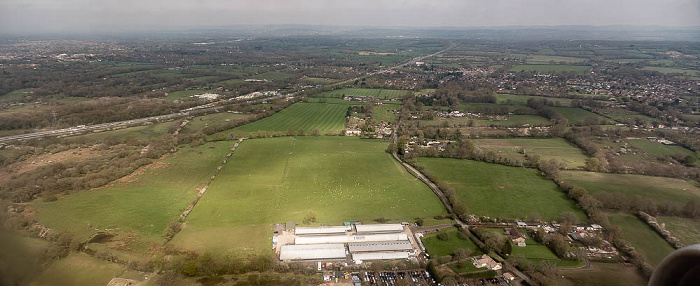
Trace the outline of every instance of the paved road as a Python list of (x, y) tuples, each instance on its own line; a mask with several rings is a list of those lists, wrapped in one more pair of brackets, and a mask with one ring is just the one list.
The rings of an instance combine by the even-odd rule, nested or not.
[[(395, 149), (392, 153), (393, 157), (414, 176), (426, 184), (438, 197), (442, 202), (449, 214), (455, 217), (455, 222), (465, 229), (468, 229), (469, 225), (462, 221), (454, 212), (445, 194), (440, 190), (438, 186), (431, 181), (419, 171), (407, 163), (400, 159)], [(515, 268), (516, 267), (507, 262), (503, 257), (496, 253), (492, 253), (507, 265), (510, 266), (510, 271), (531, 285), (534, 285), (529, 276)], [(470, 232), (467, 234), (473, 238), (473, 239), (482, 243), (479, 239)], [(393, 143), (398, 143), (395, 131), (393, 137)]]
[[(191, 111), (216, 108), (221, 105), (239, 103), (242, 101), (230, 99), (227, 101), (216, 103), (209, 103), (185, 109), (175, 113), (151, 117), (99, 124), (89, 125), (81, 125), (73, 127), (61, 129), (44, 131), (1, 137), (0, 138), (0, 144), (15, 141), (21, 141), (49, 137), (62, 137), (80, 135), (98, 130), (105, 130), (117, 127), (125, 127), (135, 125), (140, 125), (149, 122), (155, 122), (188, 116)], [(318, 88), (339, 86), (345, 84), (371, 76), (382, 73), (387, 72), (392, 69), (403, 67), (417, 61), (440, 54), (454, 47), (455, 43), (451, 43), (449, 47), (435, 53), (429, 55), (413, 58), (405, 62), (387, 69), (381, 70), (343, 81), (323, 86)], [(270, 97), (247, 100), (248, 104), (271, 99)], [(305, 89), (285, 95), (280, 95), (276, 97), (296, 96), (305, 91)]]

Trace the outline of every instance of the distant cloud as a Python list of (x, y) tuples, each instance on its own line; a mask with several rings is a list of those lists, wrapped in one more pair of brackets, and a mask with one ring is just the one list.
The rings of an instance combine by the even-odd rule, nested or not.
[(212, 0), (1, 0), (0, 5), (0, 32), (94, 31), (109, 30), (132, 30), (191, 27), (246, 25), (287, 24), (335, 25), (346, 26), (454, 26), (458, 27), (477, 26), (546, 25), (647, 25), (670, 26), (700, 26), (700, 1), (696, 0), (518, 0), (287, 0), (238, 0), (234, 1)]

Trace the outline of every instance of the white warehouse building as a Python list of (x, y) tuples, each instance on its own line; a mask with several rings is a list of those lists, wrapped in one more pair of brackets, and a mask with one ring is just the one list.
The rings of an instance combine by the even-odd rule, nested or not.
[(353, 228), (350, 226), (322, 226), (320, 227), (299, 227), (295, 228), (295, 235), (309, 235), (330, 234), (342, 234), (347, 232)]
[(307, 260), (330, 259), (345, 259), (346, 255), (345, 246), (342, 244), (324, 244), (318, 245), (311, 244), (307, 245), (285, 245), (281, 246), (280, 255), (279, 260)]
[(319, 236), (299, 236), (295, 237), (295, 244), (318, 244), (339, 243), (362, 242), (389, 241), (408, 241), (408, 236), (404, 233), (389, 233), (387, 234), (378, 234), (356, 235), (341, 235)]
[(358, 253), (352, 254), (352, 259), (357, 262), (375, 260), (382, 260), (405, 259), (409, 258), (409, 252), (369, 252), (367, 253)]
[(395, 232), (404, 232), (403, 225), (399, 224), (371, 224), (369, 225), (355, 225), (355, 226), (357, 233), (364, 233)]

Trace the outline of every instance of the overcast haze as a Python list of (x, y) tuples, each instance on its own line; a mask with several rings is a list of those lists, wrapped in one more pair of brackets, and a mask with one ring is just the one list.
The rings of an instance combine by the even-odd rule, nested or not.
[(215, 0), (0, 0), (0, 30), (7, 33), (76, 31), (95, 32), (110, 30), (149, 30), (196, 27), (213, 27), (247, 25), (307, 24), (316, 25), (361, 26), (443, 27), (573, 25), (700, 26), (700, 0), (533, 0), (384, 0), (303, 0), (299, 1), (287, 0), (237, 0), (233, 1)]

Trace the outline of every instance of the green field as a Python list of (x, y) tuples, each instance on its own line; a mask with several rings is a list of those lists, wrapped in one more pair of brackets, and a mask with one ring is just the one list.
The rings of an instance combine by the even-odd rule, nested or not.
[(656, 71), (661, 73), (668, 74), (682, 74), (687, 75), (693, 77), (700, 77), (700, 71), (696, 70), (683, 69), (679, 68), (661, 67), (645, 67), (642, 69), (647, 70)]
[(674, 250), (670, 245), (653, 230), (648, 225), (632, 215), (622, 214), (610, 214), (609, 217), (611, 223), (620, 227), (624, 234), (624, 239), (628, 241), (638, 251), (646, 257), (649, 262), (654, 266), (658, 265), (662, 260)]
[(309, 134), (313, 129), (317, 128), (324, 133), (328, 131), (339, 132), (344, 129), (345, 123), (345, 116), (349, 105), (314, 103), (296, 103), (271, 116), (255, 122), (234, 129), (234, 130), (246, 132), (261, 131), (283, 131), (304, 129)]
[(557, 101), (559, 106), (570, 106), (573, 99), (567, 98), (546, 97), (540, 96), (521, 95), (509, 94), (497, 94), (497, 104), (520, 105), (526, 107), (528, 100), (532, 98), (537, 99), (545, 99), (553, 101), (556, 105)]
[(579, 74), (583, 74), (590, 70), (590, 66), (579, 66), (569, 65), (533, 64), (527, 64), (523, 65), (516, 65), (509, 70), (514, 71), (524, 71), (547, 72), (557, 73), (560, 72), (573, 72)]
[(666, 229), (671, 232), (673, 236), (677, 237), (683, 244), (687, 245), (700, 244), (700, 220), (696, 220), (687, 218), (673, 217), (657, 217), (658, 222), (661, 224), (665, 224)]
[(512, 255), (521, 255), (527, 259), (535, 262), (539, 262), (545, 260), (550, 261), (554, 263), (558, 266), (564, 268), (568, 268), (584, 266), (585, 262), (579, 261), (563, 260), (556, 256), (554, 252), (546, 246), (542, 244), (538, 243), (532, 239), (526, 237), (526, 246), (524, 247), (513, 246)]
[(228, 122), (234, 122), (243, 121), (252, 117), (252, 114), (238, 114), (223, 112), (194, 117), (189, 123), (182, 128), (181, 133), (193, 133), (197, 132), (206, 127), (215, 124), (222, 124)]
[(263, 250), (271, 246), (272, 224), (290, 221), (302, 222), (305, 216), (311, 212), (316, 213), (317, 223), (339, 224), (345, 221), (356, 220), (367, 222), (381, 217), (394, 220), (404, 220), (419, 217), (431, 217), (445, 212), (440, 200), (421, 182), (410, 175), (384, 151), (388, 145), (384, 141), (342, 137), (282, 137), (278, 138), (245, 140), (239, 147), (186, 221), (186, 228), (171, 242), (181, 247), (202, 252), (228, 253), (239, 254), (248, 250)]
[(620, 122), (630, 121), (639, 119), (645, 122), (650, 122), (654, 121), (654, 119), (645, 115), (631, 112), (627, 112), (622, 110), (614, 110), (612, 113), (604, 112), (606, 116), (608, 116), (614, 120)]
[(70, 194), (54, 202), (44, 202), (36, 201), (30, 206), (37, 209), (39, 222), (51, 228), (72, 233), (81, 240), (86, 239), (97, 230), (116, 229), (123, 231), (135, 231), (141, 238), (151, 241), (158, 241), (168, 222), (176, 220), (180, 214), (196, 196), (198, 187), (202, 187), (233, 145), (230, 141), (205, 144), (196, 148), (183, 148), (177, 153), (160, 160), (143, 170), (135, 172), (141, 174), (130, 177), (123, 181), (102, 188)]
[(584, 270), (568, 271), (561, 274), (576, 286), (646, 286), (648, 281), (641, 275), (635, 267), (618, 263), (592, 263), (592, 268)]
[(626, 174), (616, 174), (576, 171), (562, 171), (561, 175), (562, 181), (568, 181), (585, 188), (592, 194), (604, 191), (611, 193), (619, 193), (631, 196), (637, 195), (651, 199), (660, 201), (665, 200), (678, 202), (683, 204), (691, 199), (700, 197), (700, 189), (683, 180), (671, 178)]
[(526, 60), (526, 64), (548, 64), (552, 61), (558, 63), (560, 62), (565, 63), (582, 63), (587, 59), (581, 58), (570, 57), (560, 56), (556, 56), (534, 55), (529, 55)]
[(338, 97), (342, 98), (343, 95), (348, 96), (371, 96), (376, 97), (380, 99), (386, 99), (399, 98), (412, 91), (404, 90), (376, 89), (350, 88), (344, 88), (335, 90), (324, 92), (314, 95), (316, 97)]
[(506, 120), (479, 120), (481, 119), (474, 120), (476, 126), (511, 126), (511, 127), (528, 125), (535, 126), (542, 126), (551, 125), (550, 121), (543, 117), (536, 115), (508, 115)]
[(30, 88), (26, 88), (28, 89), (22, 89), (13, 91), (0, 96), (0, 102), (13, 101), (19, 100), (25, 96), (26, 95), (28, 95), (32, 93), (34, 89)]
[[(522, 139), (513, 138), (509, 139), (476, 139), (472, 141), (484, 151), (494, 151), (499, 155), (524, 162), (525, 160), (525, 154), (531, 155), (536, 155), (540, 156), (541, 160), (547, 160), (554, 159), (565, 164), (569, 168), (578, 168), (583, 167), (588, 156), (579, 148), (562, 138), (538, 139)], [(524, 150), (524, 155), (518, 152), (519, 149)]]
[(585, 215), (578, 209), (573, 201), (551, 181), (540, 176), (537, 170), (466, 160), (435, 158), (420, 158), (418, 162), (454, 188), (467, 206), (469, 213), (494, 217), (524, 219), (527, 214), (535, 211), (539, 213), (543, 220), (552, 220), (557, 218), (561, 212), (570, 211), (577, 213), (583, 222)]
[(471, 250), (473, 255), (478, 255), (482, 254), (476, 245), (469, 239), (463, 239), (459, 237), (459, 231), (453, 227), (446, 230), (449, 235), (449, 239), (447, 241), (443, 241), (437, 238), (438, 232), (427, 234), (421, 239), (428, 253), (433, 259), (441, 256), (452, 255), (456, 249), (461, 248)]
[(599, 115), (586, 110), (581, 108), (563, 107), (555, 107), (553, 108), (563, 116), (569, 120), (569, 124), (573, 124), (577, 122), (582, 122), (589, 117), (594, 117), (599, 123), (601, 119), (602, 120), (609, 121), (608, 119)]
[(656, 157), (661, 157), (673, 155), (678, 154), (682, 154), (683, 156), (692, 155), (693, 153), (692, 151), (680, 146), (665, 145), (657, 142), (653, 142), (649, 140), (645, 139), (629, 139), (628, 141), (633, 145), (643, 150), (649, 154)]
[(373, 112), (372, 118), (373, 118), (378, 122), (384, 121), (389, 122), (396, 122), (398, 119), (398, 114), (394, 114), (392, 110), (400, 110), (401, 108), (400, 104), (384, 103), (385, 104), (375, 106)]
[(54, 262), (35, 279), (31, 284), (35, 286), (48, 285), (66, 286), (79, 285), (107, 285), (110, 280), (125, 271), (125, 266), (107, 261), (96, 259), (84, 253), (72, 253), (68, 256), (64, 258)]

